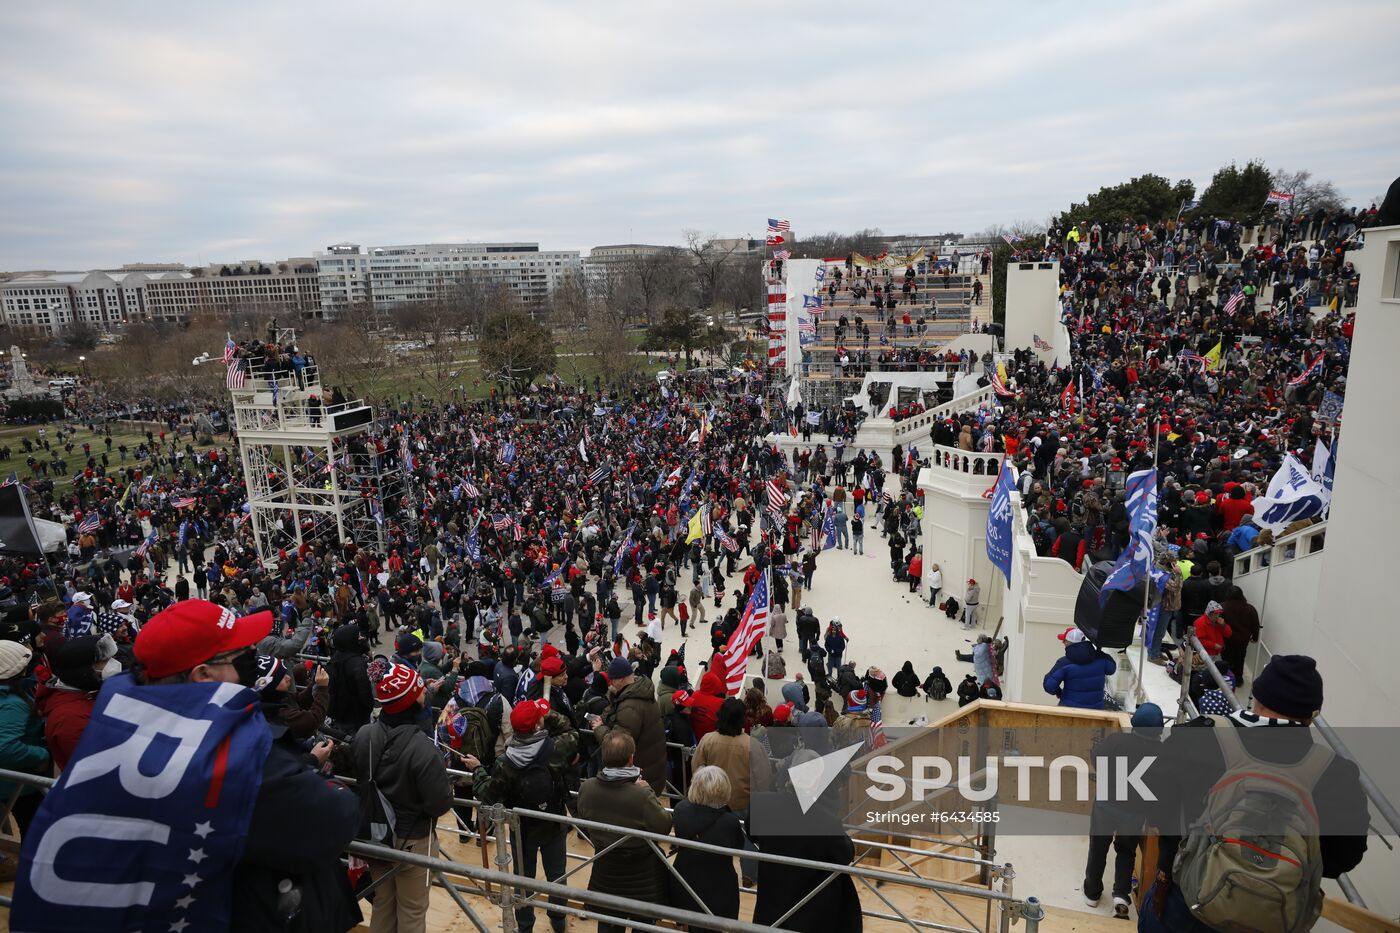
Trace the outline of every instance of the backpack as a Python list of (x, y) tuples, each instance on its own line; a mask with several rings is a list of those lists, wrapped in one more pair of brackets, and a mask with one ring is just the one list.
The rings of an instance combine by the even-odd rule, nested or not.
[(396, 811), (381, 790), (375, 778), (375, 772), (393, 744), (395, 736), (386, 730), (387, 739), (379, 754), (371, 757), (367, 780), (359, 787), (360, 811), (358, 837), (369, 842), (382, 845), (393, 845), (396, 837)]
[(1253, 758), (1245, 748), (1235, 726), (1222, 717), (1212, 717), (1225, 761), (1225, 772), (1207, 794), (1204, 812), (1181, 843), (1172, 873), (1193, 916), (1221, 932), (1273, 929), (1282, 933), (1311, 930), (1320, 915), (1322, 906), (1322, 856), (1313, 790), (1334, 757), (1330, 749), (1317, 744), (1296, 765), (1282, 765)]
[(958, 616), (959, 608), (959, 602), (953, 597), (949, 596), (944, 603), (943, 608), (946, 618), (953, 619)]
[(775, 651), (769, 651), (766, 658), (765, 665), (765, 676), (769, 679), (782, 679), (786, 677), (786, 667), (785, 662), (781, 655)]
[(552, 813), (562, 813), (565, 790), (562, 779), (549, 764), (553, 751), (553, 738), (547, 737), (542, 748), (530, 765), (519, 770), (505, 757), (501, 757), (501, 766), (514, 775), (506, 801), (508, 806)]
[(948, 686), (946, 680), (942, 678), (937, 678), (929, 691), (930, 698), (936, 701), (941, 701), (946, 699), (948, 694)]

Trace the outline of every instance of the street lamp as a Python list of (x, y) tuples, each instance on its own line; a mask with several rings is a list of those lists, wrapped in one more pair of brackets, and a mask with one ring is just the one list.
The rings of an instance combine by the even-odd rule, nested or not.
[(86, 365), (86, 355), (79, 355), (80, 368), (81, 368), (84, 381), (86, 382), (88, 375)]

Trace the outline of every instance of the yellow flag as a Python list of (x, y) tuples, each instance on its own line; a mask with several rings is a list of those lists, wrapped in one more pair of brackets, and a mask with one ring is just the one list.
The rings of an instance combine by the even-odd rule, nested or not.
[(1218, 341), (1214, 348), (1213, 348), (1204, 355), (1207, 369), (1213, 372), (1220, 365), (1222, 353), (1222, 343)]
[(1008, 375), (1003, 361), (998, 361), (997, 366), (997, 373), (999, 378), (1004, 385), (1008, 380)]
[(688, 528), (688, 535), (685, 543), (688, 544), (703, 537), (701, 518), (701, 513), (698, 509), (689, 521)]

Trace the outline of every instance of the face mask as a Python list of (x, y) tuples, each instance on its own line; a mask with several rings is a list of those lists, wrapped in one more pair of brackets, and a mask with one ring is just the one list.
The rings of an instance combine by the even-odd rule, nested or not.
[(110, 658), (99, 672), (100, 679), (105, 681), (107, 679), (121, 673), (123, 669), (119, 661), (115, 658)]
[(259, 674), (256, 654), (252, 651), (246, 651), (235, 658), (232, 665), (238, 675), (238, 681), (241, 685), (251, 688), (256, 684)]

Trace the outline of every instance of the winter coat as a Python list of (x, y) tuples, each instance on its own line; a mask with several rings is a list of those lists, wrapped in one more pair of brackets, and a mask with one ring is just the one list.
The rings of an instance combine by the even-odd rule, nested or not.
[[(303, 763), (302, 757), (286, 743), (274, 740), (264, 763), (262, 780), (233, 882), (231, 933), (252, 933), (271, 930), (311, 933), (348, 930), (363, 919), (339, 856), (354, 836), (359, 820), (359, 803), (354, 791), (333, 785)], [(283, 925), (283, 908), (279, 908), (278, 884), (289, 877), (301, 893), (300, 913), (291, 923)], [(275, 739), (285, 733), (281, 726), (270, 726)]]
[(1261, 627), (1257, 610), (1245, 600), (1227, 600), (1222, 603), (1225, 620), (1232, 632), (1226, 640), (1226, 649), (1243, 654), (1250, 642), (1258, 639)]
[(373, 691), (367, 674), (368, 658), (357, 648), (359, 635), (357, 629), (348, 626), (337, 630), (331, 638), (336, 649), (327, 663), (329, 699), (327, 714), (335, 723), (353, 730), (369, 722), (374, 706)]
[(940, 667), (935, 667), (924, 681), (921, 687), (927, 694), (931, 695), (935, 692), (935, 688), (941, 686), (945, 698), (953, 693), (953, 686)]
[(1218, 625), (1207, 615), (1202, 614), (1194, 623), (1194, 632), (1206, 654), (1212, 657), (1216, 657), (1220, 655), (1227, 641), (1232, 636), (1232, 627), (1223, 621)]
[(768, 635), (777, 640), (782, 640), (787, 638), (787, 618), (784, 612), (780, 609), (775, 609), (770, 616)]
[(994, 669), (992, 646), (991, 642), (979, 642), (973, 645), (972, 651), (975, 674), (979, 683), (983, 684), (996, 680)]
[(351, 753), (357, 782), (364, 786), (372, 775), (380, 790), (394, 807), (396, 819), (395, 834), (401, 840), (419, 839), (428, 835), (435, 820), (452, 809), (453, 791), (443, 760), (432, 739), (414, 721), (390, 726), (381, 720), (359, 728), (351, 744)]
[(721, 768), (729, 778), (731, 791), (728, 806), (737, 812), (749, 809), (751, 794), (756, 791), (766, 791), (771, 781), (771, 770), (767, 755), (760, 743), (751, 736), (743, 733), (735, 736), (726, 736), (716, 731), (708, 734), (700, 741), (692, 758), (693, 771), (710, 764)]
[[(589, 830), (595, 851), (600, 851), (590, 875), (587, 889), (626, 897), (640, 902), (665, 903), (667, 871), (647, 841), (632, 837), (625, 832)], [(651, 790), (636, 784), (636, 768), (621, 769), (604, 769), (599, 775), (584, 782), (578, 796), (578, 814), (581, 819), (612, 825), (622, 830), (632, 829), (665, 834), (671, 829), (671, 815), (665, 810), (653, 791), (661, 791), (662, 785), (653, 785)]]
[(600, 743), (607, 732), (614, 728), (624, 728), (633, 738), (636, 746), (635, 759), (644, 779), (658, 794), (664, 789), (666, 774), (666, 743), (664, 726), (652, 681), (638, 675), (632, 682), (615, 694), (611, 694), (609, 704), (602, 717), (603, 722), (594, 732)]
[[(791, 909), (810, 895), (804, 904), (783, 922), (781, 930), (826, 933), (830, 931), (857, 933), (864, 928), (860, 902), (852, 877), (841, 874), (828, 882), (829, 873), (823, 870), (776, 863), (764, 863), (753, 914), (753, 923), (771, 927)], [(791, 791), (760, 794), (754, 802), (754, 809), (761, 807), (771, 816), (763, 822), (767, 827), (802, 826), (803, 834), (754, 836), (754, 841), (762, 852), (837, 865), (849, 865), (854, 857), (854, 844), (846, 833), (832, 803), (823, 798), (805, 815)]]
[(965, 706), (980, 698), (981, 693), (980, 688), (973, 675), (969, 675), (958, 684), (957, 694), (960, 707)]
[[(50, 757), (44, 739), (44, 722), (22, 695), (8, 684), (0, 684), (0, 768), (35, 774), (47, 774), (50, 766)], [(15, 787), (10, 782), (0, 781), (0, 799), (7, 799)], [(21, 789), (21, 795), (38, 792), (36, 788), (26, 785)]]
[[(732, 857), (679, 847), (673, 865), (689, 886), (715, 916), (737, 918), (739, 907), (738, 879)], [(698, 805), (686, 800), (676, 802), (673, 815), (675, 837), (738, 850), (743, 848), (745, 836), (739, 817), (726, 807), (716, 808)], [(703, 909), (668, 871), (670, 905), (703, 913)]]
[(796, 623), (797, 638), (814, 640), (819, 636), (820, 628), (817, 618), (808, 608), (799, 609)]
[(900, 696), (912, 698), (917, 696), (919, 681), (913, 667), (912, 662), (906, 661), (900, 671), (895, 674), (892, 680), (892, 685)]
[(1066, 645), (1064, 657), (1060, 658), (1045, 676), (1043, 686), (1047, 693), (1059, 697), (1061, 706), (1090, 709), (1103, 709), (1106, 677), (1116, 672), (1116, 661), (1087, 641)]
[(97, 693), (59, 685), (41, 685), (36, 688), (35, 697), (39, 712), (44, 720), (44, 738), (56, 768), (61, 771), (66, 767), (90, 718), (95, 702)]

